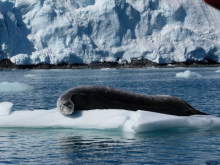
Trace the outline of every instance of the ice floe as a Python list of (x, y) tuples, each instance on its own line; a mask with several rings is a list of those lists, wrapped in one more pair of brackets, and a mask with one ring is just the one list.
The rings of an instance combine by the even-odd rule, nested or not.
[(190, 78), (202, 78), (202, 75), (199, 74), (195, 72), (189, 71), (191, 70), (187, 70), (184, 72), (176, 73), (176, 78), (187, 78), (185, 79)]
[(163, 114), (146, 111), (132, 111), (112, 109), (106, 110), (102, 110), (78, 111), (74, 112), (73, 116), (68, 117), (63, 115), (57, 111), (57, 109), (46, 110), (22, 111), (14, 111), (11, 113), (9, 113), (13, 103), (0, 103), (0, 127), (9, 127), (40, 128), (60, 128), (83, 129), (95, 129), (107, 131), (119, 131), (135, 133), (140, 133), (144, 132), (164, 130), (177, 129), (207, 129), (220, 128), (220, 118), (213, 116), (209, 115), (203, 116), (204, 115), (187, 116), (183, 117)]
[(0, 85), (0, 92), (18, 92), (23, 91), (32, 90), (35, 88), (33, 87), (23, 83), (17, 82), (1, 82)]

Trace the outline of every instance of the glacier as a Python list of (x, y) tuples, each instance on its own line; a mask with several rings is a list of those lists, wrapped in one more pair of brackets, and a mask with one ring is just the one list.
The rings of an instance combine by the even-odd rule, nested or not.
[(129, 62), (133, 59), (147, 59), (160, 64), (179, 62), (206, 62), (210, 60), (220, 62), (220, 11), (219, 11), (204, 3), (203, 0), (109, 0), (12, 0), (0, 0), (0, 60), (8, 58), (14, 63), (21, 65), (37, 64), (41, 63), (56, 64), (64, 62), (70, 64), (79, 63), (83, 63), (87, 64), (95, 62), (103, 62), (105, 61), (122, 63)]

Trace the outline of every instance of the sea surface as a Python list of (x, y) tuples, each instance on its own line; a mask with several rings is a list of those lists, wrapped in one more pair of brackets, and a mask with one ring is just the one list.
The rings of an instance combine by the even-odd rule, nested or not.
[[(176, 164), (180, 165), (191, 164), (200, 164), (215, 165), (220, 164), (220, 129), (212, 129), (172, 130), (149, 132), (138, 134), (115, 131), (70, 129), (62, 128), (57, 129), (53, 128), (27, 128), (0, 128), (0, 164), (86, 164)], [(141, 69), (102, 69), (98, 70), (94, 69), (70, 70), (24, 70), (0, 71), (0, 102), (13, 102), (12, 111), (37, 110), (48, 110), (56, 108), (56, 101), (61, 94), (70, 88), (81, 85), (98, 84), (105, 85), (122, 89), (133, 92), (152, 95), (171, 95), (184, 99), (193, 106), (198, 109), (214, 116), (220, 117), (220, 68), (169, 68), (165, 69), (147, 68)], [(184, 75), (176, 78), (176, 74), (190, 69), (189, 75)], [(27, 84), (32, 88), (26, 88), (17, 83)], [(8, 88), (7, 83), (14, 83), (13, 88)]]

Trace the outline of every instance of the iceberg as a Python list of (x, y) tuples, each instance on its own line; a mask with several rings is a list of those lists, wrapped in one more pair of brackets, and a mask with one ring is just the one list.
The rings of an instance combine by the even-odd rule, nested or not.
[(7, 82), (0, 82), (0, 92), (18, 92), (32, 90), (35, 88), (33, 87), (23, 83), (17, 82), (11, 82), (13, 83)]
[(179, 62), (206, 62), (209, 60), (220, 62), (220, 12), (216, 9), (204, 3), (203, 0), (137, 0), (45, 0), (4, 0), (0, 2), (0, 59), (9, 58), (12, 62), (23, 65), (44, 63), (53, 64), (58, 64), (64, 62), (71, 64), (76, 63), (88, 63), (108, 61), (113, 62), (119, 61), (120, 63), (129, 62), (133, 59), (147, 59), (160, 64)]
[(176, 73), (176, 78), (186, 78), (184, 79), (193, 78), (202, 78), (202, 75), (199, 74), (195, 72), (189, 71), (191, 70), (185, 70), (187, 71), (183, 72)]
[(29, 78), (34, 78), (38, 76), (34, 74), (27, 74), (25, 75), (24, 76), (24, 77)]

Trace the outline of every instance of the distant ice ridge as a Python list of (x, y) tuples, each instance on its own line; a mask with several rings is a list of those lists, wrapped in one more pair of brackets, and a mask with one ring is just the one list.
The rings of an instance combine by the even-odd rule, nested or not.
[(11, 114), (9, 113), (13, 103), (0, 103), (0, 127), (8, 128), (13, 127), (13, 128), (17, 127), (34, 128), (61, 128), (84, 129), (95, 129), (107, 131), (119, 131), (135, 133), (140, 133), (144, 132), (164, 130), (177, 129), (207, 129), (220, 128), (220, 118), (212, 116), (195, 116), (183, 117), (161, 114), (152, 112), (142, 111), (136, 111), (136, 112), (124, 110), (100, 110), (80, 111), (76, 112), (72, 117), (67, 117), (59, 113), (57, 109), (45, 110), (23, 111), (15, 111)]
[(32, 87), (26, 84), (17, 82), (11, 82), (13, 83), (7, 82), (0, 82), (0, 92), (18, 92), (23, 91), (32, 90), (35, 88), (33, 87)]
[(185, 72), (176, 73), (176, 77), (179, 78), (200, 78), (203, 76), (195, 72), (191, 72), (190, 70), (186, 70)]
[(72, 63), (85, 63), (109, 61), (115, 62), (117, 60), (121, 63), (126, 61), (130, 62), (134, 58), (140, 59), (145, 58), (158, 63), (168, 63), (188, 61), (194, 62), (203, 61), (209, 59), (220, 62), (220, 12), (204, 3), (203, 0), (117, 0), (30, 0), (4, 0), (0, 2), (0, 61), (4, 58), (10, 58), (13, 63), (20, 64), (31, 64), (46, 63), (55, 64), (63, 62)]

